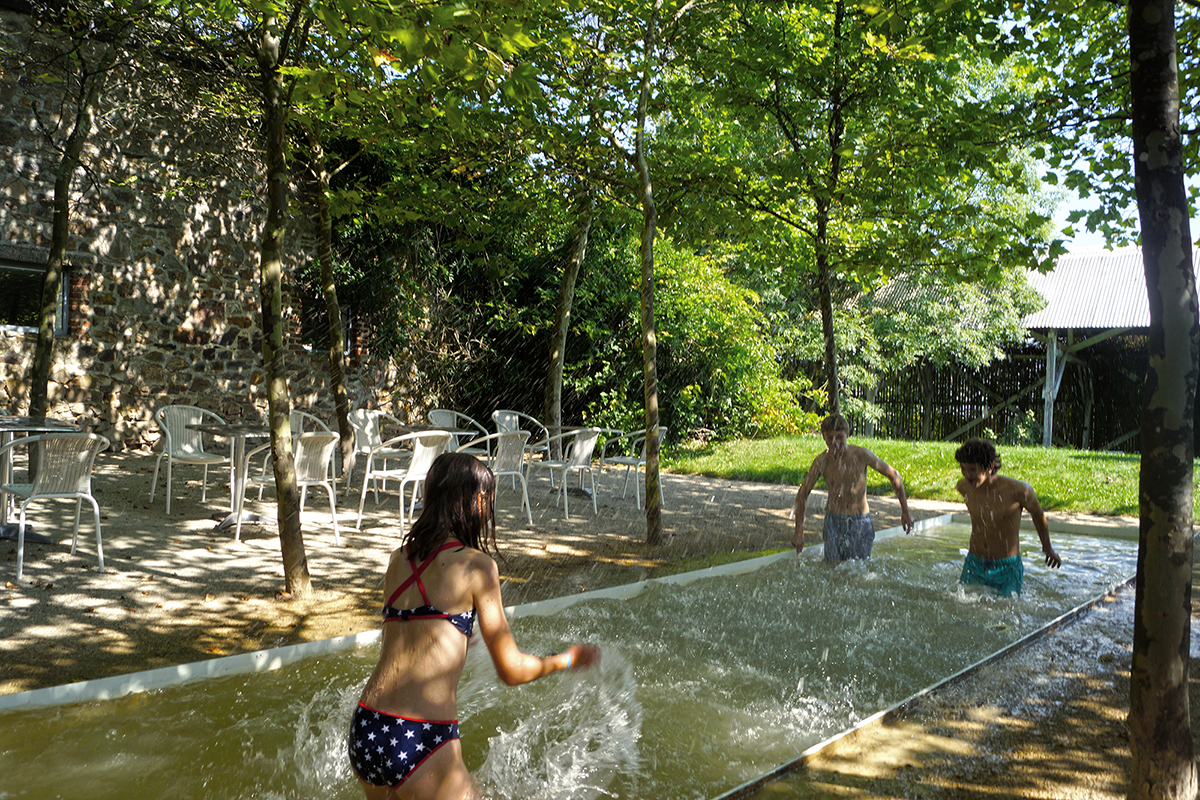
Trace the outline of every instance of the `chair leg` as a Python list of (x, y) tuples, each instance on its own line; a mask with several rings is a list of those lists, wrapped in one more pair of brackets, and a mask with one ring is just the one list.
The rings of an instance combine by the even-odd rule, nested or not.
[(76, 513), (74, 523), (72, 544), (69, 555), (75, 556), (78, 535), (81, 510), (82, 498), (77, 498)]
[[(591, 484), (591, 494), (593, 502), (594, 515), (598, 515), (597, 496), (595, 477), (591, 468), (589, 466), (586, 471)], [(583, 477), (583, 471), (581, 470), (580, 477), (581, 487), (582, 489)]]
[(328, 492), (331, 508), (331, 514), (332, 524), (334, 531), (334, 538), (335, 546), (341, 546), (340, 535), (337, 519), (336, 500), (336, 494), (331, 483), (325, 481), (324, 485)]
[(103, 555), (102, 545), (99, 507), (97, 501), (93, 498), (89, 498), (92, 502), (94, 513), (94, 519), (96, 531), (97, 550), (99, 571), (103, 573), (105, 570)]
[(19, 515), (17, 562), (17, 568), (16, 579), (19, 583), (23, 574), (23, 561), (26, 518), (26, 508), (28, 501), (21, 505)]
[[(627, 463), (624, 478), (622, 499), (625, 499), (627, 496), (627, 490), (629, 481), (630, 473), (630, 467)], [(635, 484), (635, 494), (636, 492), (636, 482)], [(640, 503), (638, 507), (640, 508)]]
[(169, 455), (166, 474), (167, 478), (166, 485), (166, 508), (165, 513), (168, 517), (170, 515), (173, 466), (173, 459)]
[(368, 472), (364, 472), (364, 478), (360, 498), (360, 503), (358, 511), (358, 517), (356, 525), (356, 530), (361, 530), (361, 523), (366, 494), (368, 490), (368, 479), (367, 481)]
[[(520, 476), (521, 480), (521, 486), (523, 498), (523, 506), (527, 513), (529, 525), (532, 527), (533, 523), (530, 503), (527, 492), (527, 486), (524, 476)], [(514, 478), (514, 489), (515, 487), (515, 476)]]
[(203, 465), (202, 482), (202, 502), (206, 502), (207, 478), (207, 471), (208, 467), (207, 463)]
[[(569, 502), (567, 488), (569, 470), (564, 470), (560, 482), (560, 495), (563, 500), (565, 519), (569, 519)], [(554, 474), (552, 470), (550, 474)]]
[(167, 454), (164, 452), (157, 457), (149, 498), (149, 502), (153, 502), (162, 458)]
[[(405, 505), (404, 490), (408, 479), (401, 479), (399, 489), (399, 509), (401, 536), (406, 531), (405, 522)], [(415, 503), (416, 487), (414, 484), (412, 506), (415, 510)]]
[[(409, 519), (411, 520), (415, 518), (415, 504), (418, 492), (422, 487), (423, 479), (413, 482), (413, 490), (410, 503), (409, 514)], [(401, 487), (401, 505), (403, 505), (403, 487)], [(403, 516), (402, 519), (402, 530), (404, 530), (403, 521)]]

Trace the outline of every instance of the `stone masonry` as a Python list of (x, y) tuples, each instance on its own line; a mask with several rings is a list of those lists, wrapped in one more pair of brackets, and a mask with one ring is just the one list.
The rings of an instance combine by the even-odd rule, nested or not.
[[(258, 241), (263, 217), (261, 156), (253, 119), (220, 116), (202, 102), (187, 103), (206, 94), (205, 75), (174, 67), (150, 78), (124, 73), (109, 77), (101, 114), (73, 179), (69, 253), (69, 334), (57, 337), (50, 389), (53, 415), (79, 423), (112, 439), (116, 449), (148, 447), (158, 440), (153, 412), (164, 403), (190, 403), (214, 410), (226, 419), (261, 418), (266, 410), (259, 304)], [(0, 7), (0, 155), (10, 166), (0, 178), (0, 258), (45, 265), (51, 235), (53, 186), (59, 158), (43, 131), (73, 115), (74, 107), (65, 84), (40, 81), (24, 62), (31, 20), (23, 13)], [(327, 355), (300, 347), (297, 321), (287, 353), (292, 404), (332, 423), (333, 405), (327, 387)], [(36, 334), (0, 329), (0, 413), (25, 413)], [(352, 402), (366, 406), (387, 405), (398, 381), (395, 365), (375, 364), (358, 351), (346, 368)], [(295, 195), (286, 245), (287, 272), (311, 255), (311, 232), (296, 225), (306, 219)], [(60, 128), (49, 138), (59, 146), (66, 134)]]

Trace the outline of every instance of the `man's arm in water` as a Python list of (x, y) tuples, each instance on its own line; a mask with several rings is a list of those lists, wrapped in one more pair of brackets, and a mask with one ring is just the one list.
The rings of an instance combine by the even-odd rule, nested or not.
[(1032, 488), (1029, 484), (1021, 483), (1022, 489), (1020, 497), (1020, 502), (1022, 506), (1030, 515), (1041, 542), (1046, 565), (1052, 568), (1058, 568), (1062, 565), (1061, 559), (1051, 546), (1046, 517), (1038, 499)]
[(794, 518), (795, 532), (791, 542), (798, 553), (802, 552), (804, 544), (804, 521), (807, 500), (821, 474), (823, 469), (825, 453), (821, 453), (815, 458), (806, 474), (805, 478), (797, 493), (794, 506)]
[(867, 464), (888, 479), (899, 502), (901, 509), (901, 521), (905, 533), (910, 534), (915, 524), (909, 510), (904, 486), (898, 471), (878, 457), (871, 451), (863, 448), (868, 458)]

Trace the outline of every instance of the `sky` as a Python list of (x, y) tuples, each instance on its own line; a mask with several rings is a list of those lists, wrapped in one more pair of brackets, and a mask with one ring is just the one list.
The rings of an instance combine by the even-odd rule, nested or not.
[[(1073, 238), (1063, 237), (1068, 251), (1073, 252), (1088, 250), (1105, 249), (1107, 245), (1103, 236), (1085, 229), (1085, 223), (1081, 221), (1073, 226), (1076, 234)], [(1097, 206), (1094, 199), (1082, 200), (1076, 195), (1072, 195), (1061, 203), (1055, 214), (1055, 223), (1058, 230), (1068, 225), (1067, 216), (1072, 210), (1079, 209), (1087, 210)], [(1193, 209), (1193, 217), (1190, 223), (1190, 230), (1194, 242), (1200, 234), (1200, 217), (1195, 216), (1197, 209)]]

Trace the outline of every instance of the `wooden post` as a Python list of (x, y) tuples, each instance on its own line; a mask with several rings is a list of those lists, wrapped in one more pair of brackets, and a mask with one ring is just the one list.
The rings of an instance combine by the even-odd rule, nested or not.
[(1057, 330), (1052, 328), (1048, 331), (1046, 343), (1047, 348), (1046, 363), (1046, 379), (1043, 392), (1045, 400), (1044, 407), (1043, 432), (1043, 447), (1052, 447), (1053, 416), (1054, 404), (1058, 386), (1055, 378), (1057, 371)]

